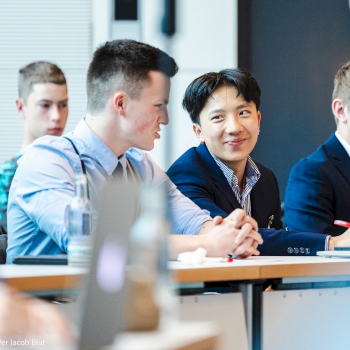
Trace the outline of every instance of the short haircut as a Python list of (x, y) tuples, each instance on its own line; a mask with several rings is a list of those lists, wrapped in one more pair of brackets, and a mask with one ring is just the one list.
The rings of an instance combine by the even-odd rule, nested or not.
[[(338, 98), (338, 99), (342, 100), (349, 110), (350, 106), (350, 61), (349, 61), (340, 68), (335, 75), (334, 80), (334, 88), (332, 96), (332, 101)], [(338, 124), (338, 118), (335, 117), (336, 124)]]
[(235, 88), (237, 91), (237, 97), (242, 94), (242, 95), (247, 102), (253, 101), (255, 104), (257, 109), (259, 111), (261, 90), (260, 89), (257, 82), (251, 74), (250, 72), (242, 69), (225, 69), (218, 72), (211, 72), (203, 75), (197, 78), (187, 87), (182, 104), (184, 109), (188, 112), (193, 123), (200, 125), (200, 121), (199, 116), (205, 105), (214, 92), (216, 90), (224, 86)]
[(23, 99), (26, 103), (27, 98), (32, 91), (34, 84), (39, 84), (52, 83), (60, 85), (66, 85), (66, 79), (64, 74), (60, 68), (56, 65), (52, 63), (44, 61), (38, 61), (29, 64), (19, 70), (18, 83), (18, 97)]
[(88, 112), (95, 115), (104, 110), (107, 102), (111, 95), (119, 89), (124, 91), (132, 98), (138, 98), (142, 89), (150, 83), (149, 72), (154, 71), (162, 72), (170, 78), (174, 76), (178, 71), (178, 67), (174, 59), (161, 50), (150, 45), (132, 40), (115, 40), (106, 43), (98, 48), (95, 52), (87, 74), (87, 97), (88, 101), (87, 106)]

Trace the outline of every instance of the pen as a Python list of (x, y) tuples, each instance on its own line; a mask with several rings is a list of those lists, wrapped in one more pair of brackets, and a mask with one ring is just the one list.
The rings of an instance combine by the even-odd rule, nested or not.
[(340, 220), (335, 220), (334, 223), (336, 225), (348, 228), (350, 228), (350, 222), (348, 222)]

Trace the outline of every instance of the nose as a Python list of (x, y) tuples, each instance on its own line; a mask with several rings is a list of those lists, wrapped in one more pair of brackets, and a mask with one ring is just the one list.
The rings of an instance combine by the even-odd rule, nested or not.
[(243, 127), (240, 121), (239, 117), (235, 116), (231, 116), (226, 119), (226, 127), (225, 129), (226, 133), (231, 134), (238, 134), (243, 131)]
[(164, 111), (161, 112), (159, 117), (158, 120), (159, 124), (162, 124), (167, 125), (169, 122), (168, 111), (166, 107), (164, 110)]
[(50, 114), (50, 118), (51, 120), (56, 122), (60, 120), (61, 118), (61, 113), (62, 113), (60, 109), (57, 105), (52, 105), (51, 108)]

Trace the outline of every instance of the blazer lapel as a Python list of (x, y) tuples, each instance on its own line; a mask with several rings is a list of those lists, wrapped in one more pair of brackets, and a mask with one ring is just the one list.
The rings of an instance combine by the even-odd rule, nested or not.
[(336, 166), (346, 181), (350, 184), (350, 158), (346, 151), (337, 138), (334, 133), (332, 135), (322, 147), (323, 147), (326, 153), (329, 157), (331, 162)]
[(216, 187), (222, 194), (222, 195), (226, 197), (232, 206), (232, 210), (236, 208), (242, 208), (236, 197), (226, 178), (221, 170), (204, 144), (201, 144), (195, 149), (207, 168), (207, 172), (212, 178), (212, 180)]

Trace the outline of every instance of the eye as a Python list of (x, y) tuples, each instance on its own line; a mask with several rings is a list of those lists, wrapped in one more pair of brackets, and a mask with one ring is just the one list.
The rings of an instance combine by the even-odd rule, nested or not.
[(219, 115), (215, 115), (217, 116), (213, 116), (211, 119), (211, 120), (216, 121), (222, 120), (223, 118), (223, 116)]
[(67, 102), (62, 102), (64, 103), (60, 103), (58, 107), (61, 108), (65, 108), (69, 105), (68, 104)]
[(45, 109), (49, 108), (50, 106), (51, 105), (47, 103), (46, 103), (39, 104), (39, 107)]
[(250, 115), (250, 111), (248, 110), (243, 110), (239, 112), (239, 116), (249, 116)]

